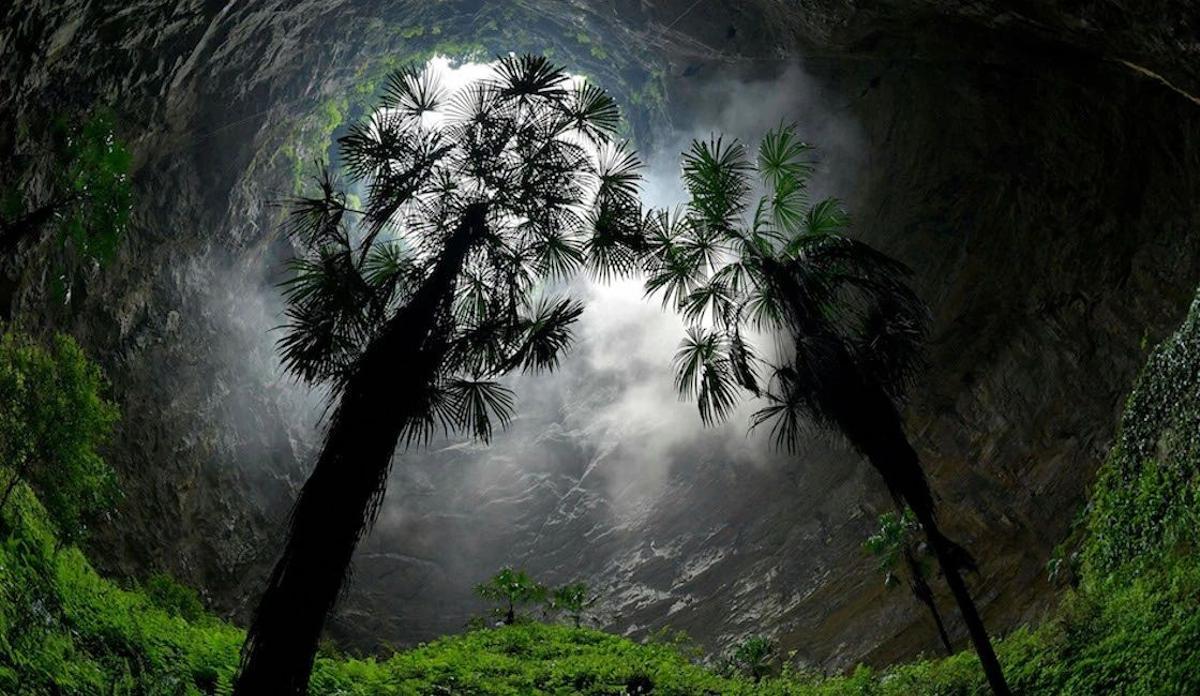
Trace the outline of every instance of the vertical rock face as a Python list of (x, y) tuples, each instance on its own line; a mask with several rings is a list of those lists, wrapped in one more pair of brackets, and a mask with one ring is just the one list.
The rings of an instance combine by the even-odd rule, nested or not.
[[(717, 97), (703, 87), (722, 75), (749, 77), (797, 60), (828, 101), (861, 131), (861, 162), (848, 173), (846, 192), (862, 235), (910, 264), (936, 321), (928, 370), (908, 409), (908, 422), (943, 501), (945, 525), (984, 562), (975, 584), (988, 619), (999, 628), (1035, 616), (1053, 597), (1041, 580), (1044, 561), (1068, 528), (1112, 434), (1118, 406), (1148, 348), (1179, 320), (1200, 275), (1200, 27), (1200, 12), (1189, 2), (1054, 3), (1013, 12), (1006, 3), (884, 2), (865, 12), (849, 2), (530, 2), (542, 18), (527, 26), (550, 46), (574, 45), (579, 65), (619, 83), (613, 60), (563, 39), (587, 32), (627, 63), (665, 68), (665, 84), (675, 122)], [(292, 189), (293, 163), (278, 155), (307, 111), (350, 88), (373, 57), (407, 48), (401, 30), (419, 24), (459, 41), (487, 31), (478, 2), (421, 3), (321, 2), (61, 3), (26, 0), (0, 13), (0, 154), (37, 153), (36, 122), (103, 102), (115, 106), (136, 157), (136, 225), (117, 261), (95, 276), (69, 308), (44, 298), (34, 247), (4, 269), (18, 290), (7, 299), (25, 326), (70, 330), (105, 366), (126, 416), (110, 456), (123, 475), (128, 496), (117, 520), (97, 537), (96, 554), (109, 571), (134, 575), (160, 566), (205, 589), (214, 606), (241, 617), (270, 561), (289, 501), (305, 473), (314, 435), (315, 400), (280, 377), (263, 330), (276, 322), (270, 283), (289, 250), (275, 235), (272, 202)], [(822, 446), (797, 463), (778, 458), (755, 465), (703, 438), (670, 451), (670, 464), (631, 488), (610, 472), (628, 453), (579, 444), (578, 428), (605, 376), (601, 369), (569, 386), (555, 422), (518, 426), (504, 449), (486, 461), (458, 446), (399, 462), (383, 524), (365, 547), (335, 631), (363, 645), (417, 640), (458, 627), (477, 608), (465, 593), (481, 572), (515, 559), (553, 581), (585, 576), (603, 592), (601, 619), (617, 630), (681, 627), (712, 646), (749, 632), (776, 634), (808, 660), (838, 666), (862, 658), (885, 661), (935, 645), (919, 610), (902, 594), (886, 595), (858, 546), (884, 501), (876, 481), (847, 453)], [(621, 96), (633, 100), (637, 85), (619, 84)], [(37, 156), (27, 186), (37, 193)]]

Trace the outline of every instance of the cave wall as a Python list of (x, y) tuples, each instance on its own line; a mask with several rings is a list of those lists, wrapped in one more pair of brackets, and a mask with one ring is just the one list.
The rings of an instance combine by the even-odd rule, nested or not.
[[(753, 75), (796, 60), (863, 128), (866, 157), (849, 198), (861, 234), (911, 265), (936, 318), (927, 371), (907, 415), (942, 502), (946, 526), (984, 562), (975, 584), (989, 622), (1005, 628), (1034, 617), (1054, 599), (1043, 579), (1045, 560), (1067, 530), (1113, 432), (1119, 404), (1148, 348), (1180, 319), (1200, 275), (1200, 108), (1199, 11), (1186, 2), (1007, 3), (883, 2), (868, 8), (828, 0), (733, 2), (533, 2), (517, 3), (532, 31), (511, 41), (546, 41), (627, 98), (657, 69), (666, 83), (667, 119), (687, 113), (707, 79), (725, 73)], [(128, 499), (94, 544), (105, 570), (135, 576), (162, 567), (203, 588), (214, 607), (244, 618), (312, 449), (313, 403), (279, 380), (273, 357), (255, 336), (276, 308), (249, 303), (289, 251), (275, 233), (272, 202), (290, 189), (295, 164), (278, 156), (308, 112), (352, 86), (379, 55), (414, 50), (402, 28), (444, 22), (445, 40), (466, 40), (490, 30), (477, 21), (482, 3), (287, 2), (73, 3), (23, 0), (0, 13), (0, 153), (36, 152), (34, 122), (100, 102), (113, 104), (135, 155), (136, 224), (117, 261), (88, 281), (87, 293), (63, 308), (44, 296), (34, 248), (6, 270), (21, 289), (10, 300), (22, 325), (71, 331), (105, 367), (125, 416), (109, 455), (122, 475)], [(550, 577), (582, 573), (610, 592), (605, 618), (614, 629), (684, 628), (710, 646), (747, 632), (777, 633), (807, 661), (839, 667), (860, 658), (882, 662), (934, 647), (920, 611), (900, 593), (887, 595), (858, 547), (884, 499), (878, 485), (850, 455), (821, 449), (818, 465), (738, 470), (712, 460), (669, 474), (667, 502), (581, 546), (596, 533), (592, 518), (562, 513), (562, 493), (515, 464), (502, 486), (523, 504), (479, 548), (515, 549)], [(473, 610), (452, 567), (439, 566), (435, 516), (369, 539), (334, 630), (362, 645), (418, 640), (455, 628)], [(429, 473), (398, 467), (399, 497), (452, 482), (453, 460)], [(608, 57), (569, 52), (578, 30), (603, 37)], [(481, 499), (424, 502), (428, 512), (478, 508)], [(571, 504), (587, 508), (607, 502), (597, 489)]]

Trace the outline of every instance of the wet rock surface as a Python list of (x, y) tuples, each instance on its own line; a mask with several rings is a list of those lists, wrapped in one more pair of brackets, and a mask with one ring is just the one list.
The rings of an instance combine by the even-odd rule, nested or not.
[[(1112, 435), (1121, 401), (1148, 349), (1181, 319), (1200, 275), (1200, 44), (1200, 12), (1190, 2), (1049, 3), (1014, 11), (1009, 3), (887, 2), (769, 1), (531, 2), (529, 34), (566, 50), (563, 37), (587, 31), (630, 65), (618, 70), (586, 49), (566, 54), (629, 99), (644, 74), (662, 70), (668, 118), (683, 119), (714, 75), (774, 72), (795, 61), (862, 132), (862, 158), (847, 192), (861, 234), (911, 265), (936, 322), (927, 370), (908, 409), (908, 423), (942, 500), (945, 526), (983, 562), (974, 585), (989, 623), (1000, 630), (1036, 617), (1054, 598), (1043, 565), (1069, 527)], [(486, 31), (478, 2), (419, 3), (319, 2), (62, 3), (27, 0), (0, 11), (0, 155), (29, 154), (37, 188), (37, 122), (102, 103), (113, 105), (135, 157), (136, 227), (119, 254), (66, 308), (48, 298), (34, 246), (4, 269), (14, 290), (4, 299), (24, 326), (69, 330), (105, 366), (125, 416), (110, 453), (128, 493), (117, 518), (96, 536), (94, 554), (109, 573), (138, 576), (161, 567), (204, 589), (212, 606), (243, 619), (272, 560), (286, 511), (311, 459), (317, 400), (282, 379), (262, 332), (277, 322), (270, 287), (290, 250), (276, 233), (273, 202), (291, 190), (295, 165), (279, 151), (297, 138), (298, 120), (361, 80), (360, 67), (391, 51), (411, 51), (402, 28), (443, 26), (447, 41)], [(887, 593), (859, 546), (886, 502), (877, 480), (849, 454), (819, 445), (797, 461), (748, 462), (698, 441), (646, 486), (617, 488), (605, 468), (621, 464), (612, 453), (571, 450), (572, 413), (598, 385), (583, 383), (554, 431), (513, 429), (506, 452), (481, 472), (464, 444), (398, 462), (382, 527), (365, 543), (333, 632), (361, 647), (413, 642), (459, 628), (479, 607), (468, 595), (481, 570), (515, 560), (550, 581), (587, 578), (603, 595), (596, 618), (610, 628), (644, 634), (665, 625), (685, 629), (711, 648), (748, 633), (774, 634), (807, 661), (837, 668), (861, 659), (884, 662), (936, 647), (921, 610), (902, 592)]]

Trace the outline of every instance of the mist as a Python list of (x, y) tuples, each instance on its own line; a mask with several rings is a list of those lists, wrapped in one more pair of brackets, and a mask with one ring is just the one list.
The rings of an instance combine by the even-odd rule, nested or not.
[[(797, 460), (773, 451), (764, 432), (747, 433), (748, 417), (756, 405), (746, 402), (722, 425), (704, 428), (694, 403), (681, 401), (673, 385), (672, 358), (684, 334), (685, 323), (657, 297), (646, 298), (640, 276), (602, 282), (583, 276), (570, 282), (569, 292), (586, 303), (571, 350), (553, 374), (512, 375), (504, 379), (516, 394), (516, 419), (487, 446), (464, 437), (436, 438), (427, 447), (398, 452), (378, 523), (357, 554), (354, 581), (333, 625), (334, 634), (354, 641), (365, 635), (427, 637), (458, 628), (481, 608), (469, 591), (502, 565), (525, 567), (546, 583), (586, 579), (603, 596), (594, 613), (601, 624), (622, 623), (634, 632), (646, 627), (618, 612), (658, 606), (666, 619), (691, 602), (679, 586), (702, 581), (703, 572), (731, 554), (709, 541), (701, 558), (693, 553), (679, 528), (694, 506), (735, 505), (739, 487), (772, 489), (782, 478), (795, 483)], [(754, 146), (765, 130), (795, 121), (802, 137), (818, 147), (814, 194), (849, 198), (862, 155), (860, 131), (797, 64), (792, 64), (768, 76), (714, 76), (693, 90), (686, 108), (677, 108), (671, 129), (654, 134), (654, 148), (643, 152), (643, 199), (648, 208), (672, 208), (687, 201), (680, 179), (680, 157), (693, 141), (719, 134)], [(278, 332), (259, 332), (259, 345), (230, 351), (251, 358), (264, 383), (284, 392), (279, 401), (296, 425), (297, 452), (307, 456), (305, 472), (315, 456), (323, 396), (285, 375), (273, 348)], [(276, 288), (266, 286), (256, 298), (239, 286), (222, 304), (239, 334), (282, 323), (283, 304)], [(445, 85), (452, 89), (487, 73), (487, 66), (434, 59)], [(632, 575), (647, 555), (674, 559), (684, 570), (651, 583)], [(836, 455), (817, 440), (800, 466), (809, 468)], [(694, 480), (724, 480), (729, 490), (701, 490)], [(730, 509), (731, 518), (754, 512)], [(726, 534), (730, 531), (712, 528), (703, 534)]]

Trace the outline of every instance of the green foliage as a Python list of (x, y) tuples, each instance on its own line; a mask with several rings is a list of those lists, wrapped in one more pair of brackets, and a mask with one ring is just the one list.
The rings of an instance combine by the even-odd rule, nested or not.
[(0, 244), (8, 253), (27, 240), (40, 241), (45, 230), (54, 230), (51, 283), (54, 294), (66, 299), (76, 277), (90, 265), (103, 264), (112, 258), (129, 224), (132, 206), (132, 190), (129, 175), (132, 159), (126, 147), (115, 135), (114, 118), (110, 111), (102, 109), (80, 118), (57, 118), (43, 128), (42, 155), (47, 156), (48, 188), (41, 199), (32, 199), (22, 189), (23, 174), (19, 173), (0, 195)]
[(577, 628), (581, 625), (585, 610), (597, 601), (597, 597), (589, 597), (589, 589), (586, 583), (576, 582), (555, 588), (550, 594), (548, 608), (552, 611), (559, 612), (569, 618)]
[(768, 676), (775, 670), (779, 657), (776, 643), (768, 638), (760, 636), (753, 636), (739, 643), (726, 659), (725, 670), (729, 673), (740, 674), (749, 678), (756, 683)]
[(155, 573), (148, 578), (143, 587), (143, 591), (152, 603), (170, 615), (182, 618), (190, 622), (198, 621), (205, 613), (204, 607), (197, 592), (190, 588), (177, 582), (174, 578), (165, 573)]
[(514, 623), (517, 618), (516, 610), (524, 606), (543, 602), (547, 595), (547, 587), (536, 582), (524, 571), (505, 567), (486, 582), (478, 585), (474, 588), (475, 594), (486, 601), (499, 603), (500, 606), (493, 607), (492, 613), (508, 624)]
[(96, 451), (107, 439), (118, 416), (117, 407), (102, 397), (104, 382), (98, 367), (89, 361), (71, 337), (57, 335), (46, 349), (22, 334), (10, 332), (0, 337), (0, 471), (3, 475), (3, 504), (20, 479), (36, 490), (63, 543), (71, 543), (85, 535), (89, 520), (111, 509), (119, 495), (114, 472)]
[(748, 693), (750, 685), (742, 680), (722, 678), (680, 656), (668, 645), (638, 644), (620, 637), (596, 631), (535, 623), (524, 623), (447, 638), (395, 655), (383, 662), (370, 660), (335, 663), (319, 660), (314, 673), (310, 693), (366, 696), (380, 694), (436, 694), (516, 696), (559, 694), (584, 694), (589, 695), (639, 693), (686, 695)]
[(97, 694), (193, 695), (217, 693), (217, 685), (227, 685), (237, 660), (243, 632), (203, 615), (191, 621), (161, 608), (145, 591), (124, 590), (97, 575), (81, 552), (75, 547), (62, 548), (45, 509), (27, 487), (19, 486), (3, 513), (8, 534), (0, 544), (0, 693), (25, 695), (56, 694), (90, 696)]
[(918, 563), (917, 568), (923, 574), (928, 572), (929, 561), (927, 553), (920, 554), (921, 547), (919, 542), (920, 526), (911, 510), (905, 507), (903, 518), (899, 513), (890, 512), (879, 515), (879, 529), (864, 541), (864, 549), (878, 560), (878, 568), (884, 575), (884, 585), (891, 589), (899, 584), (901, 575), (905, 572), (905, 554), (907, 550)]
[[(954, 696), (987, 693), (978, 662), (971, 653), (902, 665), (883, 672), (861, 667), (847, 675), (828, 678), (785, 664), (778, 676), (720, 675), (700, 665), (685, 636), (677, 632), (639, 644), (601, 631), (525, 622), (441, 639), (382, 659), (348, 659), (328, 643), (318, 656), (310, 690), (312, 696), (359, 696), (425, 694), (619, 694), (652, 685), (654, 694), (714, 694), (778, 696)], [(57, 543), (40, 504), (23, 487), (4, 514), (12, 533), (0, 546), (0, 694), (227, 694), (244, 633), (210, 617), (187, 618), (165, 605), (159, 589), (123, 590), (98, 576), (75, 547), (55, 552)], [(1200, 686), (1200, 669), (1194, 648), (1200, 636), (1200, 563), (1188, 558), (1104, 595), (1070, 594), (1058, 616), (1035, 631), (1020, 630), (998, 643), (999, 653), (1016, 693), (1085, 696), (1105, 693), (1158, 694), (1196, 693)], [(761, 656), (766, 652), (754, 647), (745, 657)]]
[[(1171, 474), (1174, 483), (1154, 495), (1111, 489), (1116, 485), (1151, 491), (1164, 480), (1159, 470), (1177, 471), (1192, 465), (1178, 458), (1188, 448), (1136, 449), (1137, 442), (1178, 442), (1164, 433), (1186, 420), (1196, 392), (1175, 389), (1174, 380), (1187, 387), (1197, 356), (1191, 354), (1197, 311), (1179, 332), (1155, 352), (1131, 400), (1120, 438), (1099, 479), (1085, 524), (1083, 584), (1066, 595), (1058, 611), (1038, 628), (1018, 630), (996, 644), (1014, 693), (1089, 696), (1096, 694), (1200, 694), (1200, 558), (1182, 538), (1180, 525), (1195, 513), (1195, 478)], [(61, 545), (48, 512), (27, 487), (19, 484), (1, 514), (6, 534), (0, 544), (0, 694), (116, 694), (191, 695), (227, 693), (244, 633), (201, 612), (193, 594), (165, 576), (150, 578), (141, 589), (125, 590), (97, 575), (77, 548)], [(318, 657), (310, 691), (313, 696), (440, 694), (714, 694), (778, 696), (961, 696), (987, 693), (977, 658), (967, 651), (944, 659), (919, 661), (880, 671), (861, 666), (847, 675), (825, 677), (783, 661), (777, 675), (760, 670), (724, 676), (700, 665), (683, 634), (666, 632), (642, 644), (599, 631), (526, 622), (444, 638), (382, 659), (349, 659), (328, 645)], [(495, 585), (503, 597), (531, 597), (537, 584), (515, 572)], [(771, 651), (746, 644), (742, 660), (760, 665)]]
[(1198, 297), (1180, 330), (1154, 350), (1127, 403), (1117, 441), (1098, 477), (1085, 522), (1086, 542), (1082, 553), (1084, 574), (1097, 579), (1125, 568), (1133, 571), (1160, 563), (1174, 554), (1196, 554), (1195, 532), (1200, 526), (1200, 301)]
[(60, 187), (71, 204), (63, 211), (59, 224), (64, 243), (69, 243), (80, 257), (104, 262), (111, 258), (129, 222), (132, 200), (131, 186), (128, 175), (132, 158), (124, 145), (114, 134), (113, 115), (102, 110), (76, 126), (60, 125), (61, 155), (64, 165), (60, 170)]

